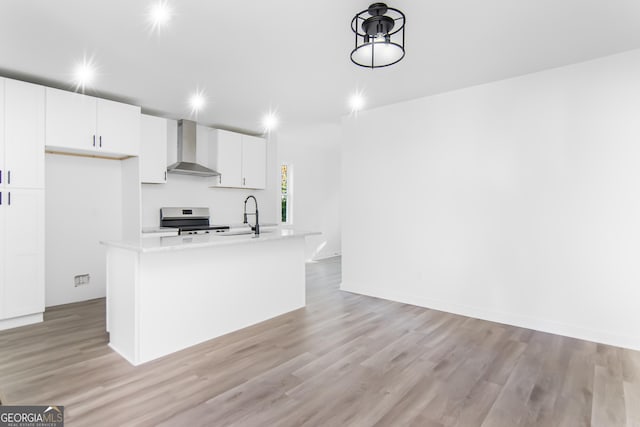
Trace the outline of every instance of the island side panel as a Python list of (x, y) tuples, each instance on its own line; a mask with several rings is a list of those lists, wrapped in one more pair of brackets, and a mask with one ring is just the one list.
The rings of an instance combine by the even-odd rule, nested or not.
[(193, 249), (144, 253), (140, 254), (140, 362), (145, 362), (305, 306), (305, 280), (304, 237), (269, 241), (259, 241), (235, 245), (227, 245)]
[(107, 247), (107, 329), (109, 333), (109, 346), (133, 364), (138, 364), (137, 345), (137, 336), (136, 289), (138, 274), (138, 266), (139, 252), (113, 247)]

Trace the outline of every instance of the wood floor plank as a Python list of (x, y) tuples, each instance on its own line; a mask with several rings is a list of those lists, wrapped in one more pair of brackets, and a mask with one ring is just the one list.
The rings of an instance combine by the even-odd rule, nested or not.
[(307, 264), (307, 307), (133, 368), (107, 346), (104, 299), (46, 309), (44, 323), (0, 332), (0, 401), (4, 404), (64, 404), (67, 426), (123, 425), (142, 426), (363, 426), (465, 427), (470, 426), (640, 426), (640, 353), (612, 347), (340, 291), (341, 271), (340, 258)]
[[(406, 425), (410, 425), (419, 419), (427, 420), (428, 418), (422, 414), (426, 413), (425, 407), (436, 398), (444, 387), (444, 383), (430, 376), (426, 372), (420, 378), (418, 382), (410, 389), (400, 402), (399, 402), (384, 415), (375, 425), (377, 427), (382, 427), (398, 425), (402, 426)], [(429, 419), (429, 422), (435, 425), (435, 421)]]
[(536, 333), (532, 339), (524, 355), (519, 359), (496, 401), (481, 426), (486, 427), (510, 426), (515, 427), (523, 424), (528, 414), (530, 397), (532, 393), (543, 362), (546, 350), (551, 338), (549, 334)]
[(632, 382), (623, 382), (627, 427), (640, 427), (640, 383), (638, 382), (630, 383)]
[(591, 422), (593, 398), (593, 384), (595, 369), (595, 352), (596, 346), (594, 345), (589, 349), (579, 349), (573, 352), (569, 358), (569, 362), (566, 370), (563, 374), (559, 374), (562, 378), (562, 384), (560, 389), (560, 393), (557, 398), (554, 410), (554, 424), (561, 427), (571, 427), (575, 426), (584, 427), (591, 426)]
[[(611, 375), (612, 368), (608, 366), (602, 366), (598, 365), (595, 367), (594, 388), (592, 415), (592, 425), (595, 426), (609, 427), (626, 426), (626, 411), (624, 395), (624, 385), (620, 377), (616, 375)], [(613, 367), (613, 372), (619, 372), (619, 367)]]

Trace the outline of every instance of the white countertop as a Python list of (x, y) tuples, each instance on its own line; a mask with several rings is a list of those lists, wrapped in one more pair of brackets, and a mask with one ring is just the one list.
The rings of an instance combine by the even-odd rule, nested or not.
[(178, 233), (178, 228), (168, 227), (161, 227), (157, 226), (155, 227), (142, 227), (142, 228), (141, 232), (144, 234), (149, 233), (154, 234), (161, 233), (174, 232)]
[[(173, 227), (169, 227), (153, 226), (151, 227), (142, 227), (141, 233), (144, 234), (173, 233), (171, 232), (177, 233), (180, 229)], [(212, 226), (227, 226), (231, 231), (240, 230), (245, 230), (250, 228), (250, 224), (240, 223), (236, 223), (232, 224), (212, 224)], [(261, 229), (266, 230), (272, 230), (278, 228), (278, 224), (274, 223), (261, 223), (260, 225)]]
[(100, 243), (108, 247), (115, 247), (144, 253), (151, 252), (182, 250), (224, 245), (235, 244), (253, 244), (261, 242), (303, 237), (311, 235), (320, 235), (320, 232), (312, 232), (289, 229), (277, 229), (262, 232), (257, 238), (254, 234), (222, 235), (210, 234), (161, 237), (140, 238), (136, 240), (114, 241), (101, 241)]

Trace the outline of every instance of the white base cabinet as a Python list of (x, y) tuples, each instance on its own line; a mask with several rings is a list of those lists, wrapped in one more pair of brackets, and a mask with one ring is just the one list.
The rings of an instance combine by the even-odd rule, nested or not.
[(46, 88), (46, 144), (48, 150), (104, 157), (122, 158), (139, 155), (140, 147), (140, 107), (51, 88)]
[(245, 135), (218, 129), (213, 129), (210, 135), (209, 148), (209, 158), (208, 165), (221, 174), (215, 186), (220, 187), (259, 189), (266, 189), (266, 139), (254, 136)]
[(2, 320), (43, 313), (45, 302), (44, 273), (45, 264), (44, 253), (44, 189), (13, 189), (9, 191), (2, 191), (2, 203), (0, 207), (0, 292), (2, 304), (0, 310), (0, 329), (2, 329)]
[[(225, 240), (219, 244), (200, 246), (189, 243), (177, 250), (167, 247), (160, 251), (140, 252), (135, 248), (125, 249), (106, 241), (107, 251), (107, 329), (110, 339), (109, 346), (135, 366), (214, 338), (305, 306), (305, 234), (290, 237), (269, 239), (240, 236), (234, 241)], [(165, 242), (173, 242), (181, 245), (182, 237), (167, 237)], [(159, 237), (142, 246), (160, 245)], [(235, 239), (229, 236), (217, 239)]]

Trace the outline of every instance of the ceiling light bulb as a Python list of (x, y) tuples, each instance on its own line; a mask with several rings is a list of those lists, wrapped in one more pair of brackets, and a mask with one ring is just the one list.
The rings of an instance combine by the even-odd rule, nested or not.
[(361, 93), (355, 93), (350, 97), (349, 102), (352, 112), (357, 112), (363, 109), (363, 108), (365, 104), (365, 100)]
[(77, 64), (74, 71), (74, 78), (76, 86), (76, 90), (80, 90), (84, 92), (86, 86), (90, 86), (93, 84), (95, 77), (95, 68), (90, 60), (88, 60), (85, 58), (82, 63)]
[(274, 130), (277, 126), (278, 124), (278, 120), (277, 116), (273, 113), (269, 113), (263, 117), (263, 125), (266, 131), (270, 131)]
[(198, 92), (198, 93), (193, 94), (190, 99), (190, 103), (193, 111), (197, 112), (203, 108), (205, 106), (206, 102), (204, 95), (202, 93)]
[(166, 0), (162, 0), (151, 6), (149, 14), (149, 19), (154, 30), (155, 29), (159, 29), (165, 26), (170, 20), (172, 16), (172, 11), (168, 4)]

